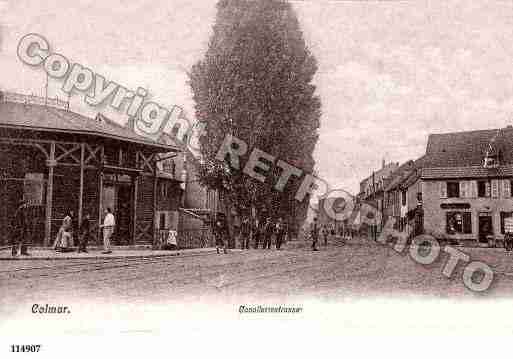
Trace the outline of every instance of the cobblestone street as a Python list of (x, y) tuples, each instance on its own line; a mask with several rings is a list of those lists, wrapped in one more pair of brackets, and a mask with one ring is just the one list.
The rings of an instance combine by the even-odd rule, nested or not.
[(513, 257), (505, 254), (503, 249), (464, 248), (471, 259), (485, 261), (497, 272), (495, 282), (486, 294), (476, 294), (465, 288), (461, 279), (462, 265), (458, 266), (452, 280), (443, 276), (441, 270), (447, 259), (443, 257), (428, 267), (414, 263), (408, 255), (400, 255), (385, 246), (369, 242), (354, 241), (347, 244), (333, 243), (317, 252), (311, 252), (306, 244), (283, 250), (259, 250), (237, 251), (224, 255), (207, 252), (189, 256), (77, 259), (67, 260), (20, 260), (0, 262), (0, 308), (4, 311), (28, 304), (41, 302), (56, 303), (77, 299), (105, 302), (124, 302), (131, 303), (139, 301), (158, 302), (191, 300), (198, 301), (214, 298), (220, 300), (238, 298), (281, 299), (301, 297), (332, 300), (338, 300), (350, 298), (423, 296), (444, 298), (463, 297), (473, 298), (490, 296), (499, 297), (510, 296), (513, 291), (513, 278), (508, 273), (513, 272), (512, 265)]

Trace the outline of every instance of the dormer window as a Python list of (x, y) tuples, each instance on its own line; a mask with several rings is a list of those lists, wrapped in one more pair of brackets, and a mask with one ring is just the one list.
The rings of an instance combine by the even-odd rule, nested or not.
[(495, 168), (499, 166), (498, 156), (494, 154), (495, 155), (486, 155), (483, 160), (483, 167), (486, 168)]
[(496, 144), (496, 140), (499, 135), (500, 131), (498, 131), (495, 135), (490, 141), (483, 160), (483, 167), (486, 168), (495, 168), (499, 166), (499, 160), (502, 155), (502, 151), (498, 150)]

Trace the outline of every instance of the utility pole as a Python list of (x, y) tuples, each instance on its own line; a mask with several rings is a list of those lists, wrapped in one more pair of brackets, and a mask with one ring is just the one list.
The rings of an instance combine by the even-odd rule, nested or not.
[(48, 83), (49, 79), (48, 74), (46, 71), (45, 84), (45, 107), (47, 106), (48, 92)]

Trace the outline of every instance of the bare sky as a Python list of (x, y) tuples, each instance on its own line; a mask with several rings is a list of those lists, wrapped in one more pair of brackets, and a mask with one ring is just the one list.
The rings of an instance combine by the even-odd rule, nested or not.
[[(323, 104), (320, 137), (316, 150), (317, 170), (334, 188), (340, 187), (355, 192), (358, 188), (358, 182), (381, 164), (382, 157), (389, 161), (402, 161), (416, 158), (423, 154), (428, 133), (490, 128), (513, 124), (513, 1), (334, 1), (293, 1), (309, 46), (319, 62), (319, 71), (315, 80)], [(34, 32), (44, 35), (50, 42), (52, 49), (129, 88), (146, 87), (157, 102), (169, 106), (176, 104), (184, 106), (192, 118), (193, 106), (185, 72), (204, 54), (215, 15), (215, 0), (189, 1), (180, 0), (166, 1), (118, 0), (101, 1), (85, 0), (70, 2), (55, 0), (40, 1), (14, 0), (0, 0), (0, 63), (2, 70), (0, 88), (27, 93), (43, 94), (45, 76), (42, 69), (32, 70), (16, 58), (16, 45), (23, 35)], [(71, 97), (72, 110), (94, 117), (94, 109), (83, 105), (82, 94)], [(64, 96), (58, 89), (60, 82), (50, 82), (50, 96)], [(118, 121), (127, 120), (119, 115)]]

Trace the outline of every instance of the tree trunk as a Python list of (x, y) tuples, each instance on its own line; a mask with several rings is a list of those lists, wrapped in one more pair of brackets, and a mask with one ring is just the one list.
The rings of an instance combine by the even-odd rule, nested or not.
[(228, 237), (227, 242), (228, 240), (228, 248), (235, 248), (235, 242), (234, 244), (235, 238), (234, 239), (233, 221), (232, 210), (233, 206), (229, 196), (222, 192), (221, 191), (220, 196), (224, 204), (224, 212), (226, 220), (227, 225)]

